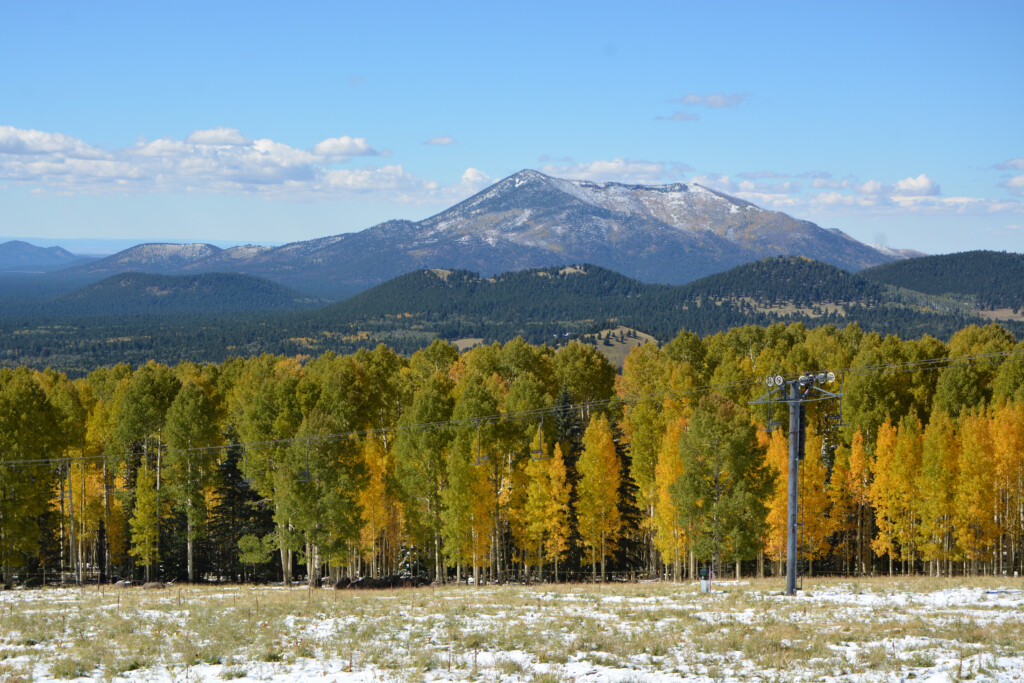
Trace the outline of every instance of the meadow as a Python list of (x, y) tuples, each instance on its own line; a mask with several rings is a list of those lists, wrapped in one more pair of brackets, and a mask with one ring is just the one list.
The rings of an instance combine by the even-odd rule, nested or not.
[(953, 579), (876, 577), (864, 579), (809, 579), (797, 597), (784, 597), (780, 579), (714, 582), (707, 594), (691, 583), (446, 586), (378, 591), (239, 586), (174, 586), (161, 590), (98, 588), (46, 588), (0, 592), (0, 681), (81, 680), (128, 681), (608, 681), (895, 681), (1024, 680), (1024, 580), (998, 577)]

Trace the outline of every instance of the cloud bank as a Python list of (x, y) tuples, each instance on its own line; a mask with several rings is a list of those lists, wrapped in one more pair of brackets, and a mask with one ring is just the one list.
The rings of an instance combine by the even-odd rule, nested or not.
[(109, 151), (96, 148), (81, 140), (59, 133), (0, 126), (0, 180), (34, 186), (34, 191), (67, 194), (174, 192), (246, 193), (285, 199), (340, 198), (351, 196), (392, 202), (433, 203), (458, 200), (490, 183), (489, 176), (475, 169), (468, 169), (459, 182), (445, 185), (410, 174), (397, 164), (356, 168), (338, 168), (357, 159), (383, 156), (364, 138), (345, 135), (323, 139), (307, 150), (269, 139), (250, 139), (236, 129), (223, 127), (194, 131), (182, 140), (167, 138), (139, 142), (129, 147)]
[(655, 184), (680, 181), (692, 168), (685, 164), (658, 162), (628, 159), (619, 157), (609, 160), (599, 160), (586, 163), (554, 164), (546, 164), (537, 169), (545, 174), (568, 179), (588, 180), (596, 182), (614, 182), (644, 184)]

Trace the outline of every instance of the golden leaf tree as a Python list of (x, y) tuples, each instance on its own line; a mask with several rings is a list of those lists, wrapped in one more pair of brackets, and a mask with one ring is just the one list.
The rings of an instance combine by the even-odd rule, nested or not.
[(995, 521), (996, 499), (996, 472), (994, 448), (988, 416), (981, 410), (965, 412), (961, 417), (959, 427), (961, 442), (958, 473), (956, 483), (954, 513), (955, 537), (965, 557), (970, 563), (971, 574), (977, 573), (978, 562), (988, 556), (998, 536), (998, 527)]
[(607, 556), (614, 550), (621, 531), (621, 520), (619, 510), (620, 463), (616, 451), (610, 423), (605, 416), (596, 416), (588, 425), (583, 438), (584, 448), (577, 465), (580, 478), (578, 489), (578, 515), (579, 531), (584, 543), (590, 550), (593, 572), (596, 580), (598, 559), (601, 566), (601, 580), (605, 580)]

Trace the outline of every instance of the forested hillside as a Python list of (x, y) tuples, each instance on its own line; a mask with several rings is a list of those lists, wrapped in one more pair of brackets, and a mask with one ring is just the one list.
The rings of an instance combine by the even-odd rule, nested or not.
[(861, 271), (860, 275), (869, 280), (936, 295), (947, 294), (973, 296), (979, 307), (987, 309), (1001, 308), (1010, 309), (1015, 313), (1024, 309), (1024, 258), (1023, 254), (980, 250), (968, 252), (921, 257), (892, 262)]
[(722, 573), (775, 573), (784, 554), (787, 450), (785, 432), (757, 430), (784, 415), (750, 403), (766, 392), (765, 375), (796, 376), (809, 370), (836, 370), (843, 402), (810, 403), (801, 488), (803, 571), (855, 574), (901, 572), (1010, 574), (1024, 570), (1024, 529), (1024, 346), (998, 325), (960, 329), (947, 344), (931, 337), (903, 340), (844, 327), (748, 326), (704, 337), (683, 331), (661, 349), (651, 344), (633, 350), (619, 375), (594, 347), (574, 342), (556, 350), (515, 340), (459, 352), (440, 340), (406, 358), (386, 348), (305, 359), (267, 355), (206, 365), (148, 363), (95, 369), (82, 379), (22, 368), (0, 370), (0, 558), (6, 584), (64, 577), (260, 580), (422, 573), (436, 580), (590, 579), (609, 575), (694, 576), (697, 563)]
[[(868, 331), (906, 336), (928, 334), (945, 339), (969, 323), (980, 320), (970, 307), (950, 300), (883, 286), (829, 265), (797, 257), (777, 257), (750, 264), (684, 286), (648, 285), (590, 264), (511, 272), (487, 278), (465, 271), (429, 270), (408, 273), (347, 300), (311, 311), (208, 313), (259, 304), (268, 287), (267, 304), (309, 303), (265, 281), (236, 275), (188, 276), (170, 280), (165, 292), (161, 275), (118, 276), (58, 299), (67, 315), (45, 315), (46, 304), (37, 304), (35, 313), (0, 317), (0, 364), (58, 368), (76, 375), (93, 367), (121, 362), (221, 362), (233, 356), (269, 353), (316, 355), (325, 351), (347, 353), (384, 343), (406, 356), (438, 339), (500, 341), (521, 337), (531, 343), (557, 345), (621, 325), (666, 341), (683, 329), (706, 335), (745, 325), (800, 321), (809, 326), (859, 324)], [(164, 300), (165, 313), (140, 313), (133, 315), (82, 315), (123, 305), (125, 311), (148, 309), (148, 302)], [(1024, 332), (1023, 323), (1007, 320), (1008, 330)], [(199, 312), (172, 312), (177, 305), (203, 309)]]
[(217, 273), (186, 275), (169, 275), (129, 272), (113, 276), (58, 297), (44, 305), (44, 311), (50, 315), (121, 315), (171, 313), (196, 314), (253, 311), (289, 310), (322, 306), (324, 302), (265, 279), (236, 273)]

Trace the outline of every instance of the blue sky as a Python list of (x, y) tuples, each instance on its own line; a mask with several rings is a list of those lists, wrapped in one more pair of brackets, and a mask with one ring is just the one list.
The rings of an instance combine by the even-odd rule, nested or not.
[(698, 3), (683, 2), (433, 3), (6, 3), (0, 60), (0, 237), (85, 246), (92, 239), (117, 244), (157, 240), (271, 244), (359, 230), (389, 218), (424, 218), (525, 167), (564, 177), (642, 183), (697, 182), (871, 242), (937, 253), (982, 248), (1024, 252), (1024, 3), (1019, 2)]

